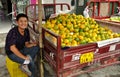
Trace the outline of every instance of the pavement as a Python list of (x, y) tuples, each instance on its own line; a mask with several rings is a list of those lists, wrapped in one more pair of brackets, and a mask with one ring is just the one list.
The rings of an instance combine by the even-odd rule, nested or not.
[(0, 77), (10, 77), (5, 64), (7, 63), (5, 61), (6, 57), (6, 56), (4, 52), (1, 52), (5, 49), (4, 48), (0, 48)]
[(0, 77), (10, 77), (5, 64), (6, 64), (6, 59), (5, 61), (6, 57), (5, 50), (4, 48), (5, 44), (5, 39), (7, 34), (11, 27), (10, 28), (11, 22), (8, 20), (0, 20)]

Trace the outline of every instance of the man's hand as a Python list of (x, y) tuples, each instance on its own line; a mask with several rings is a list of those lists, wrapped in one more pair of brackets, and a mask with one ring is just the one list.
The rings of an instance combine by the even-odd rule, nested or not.
[(40, 43), (37, 42), (32, 42), (33, 46), (36, 46)]
[(27, 47), (31, 47), (36, 46), (40, 43), (39, 42), (33, 41), (31, 42), (26, 42), (25, 45)]
[(31, 59), (27, 56), (26, 55), (25, 60), (29, 60)]

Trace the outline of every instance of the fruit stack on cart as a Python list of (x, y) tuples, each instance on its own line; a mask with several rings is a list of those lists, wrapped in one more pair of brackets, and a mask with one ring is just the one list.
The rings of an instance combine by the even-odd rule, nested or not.
[[(43, 5), (42, 8), (42, 12), (43, 16), (42, 14), (42, 20), (43, 22), (47, 20), (51, 15), (52, 14), (56, 15), (54, 14), (56, 14), (56, 9), (58, 6), (59, 10), (63, 11), (61, 10), (64, 10), (64, 7), (66, 7), (66, 9), (70, 10), (70, 6), (66, 3), (57, 3), (55, 4), (41, 4)], [(31, 24), (31, 28), (35, 31), (38, 30), (35, 28), (38, 28), (34, 25), (38, 24), (38, 4), (31, 4), (27, 6), (25, 10), (25, 14), (26, 13), (28, 17), (30, 22), (31, 22), (32, 26)]]
[(46, 22), (43, 26), (42, 30), (43, 44), (43, 56), (46, 62), (47, 61), (53, 69), (55, 73), (55, 77), (74, 77), (80, 74), (89, 72), (100, 69), (104, 67), (109, 66), (114, 64), (118, 64), (120, 63), (119, 59), (120, 55), (120, 31), (120, 26), (115, 24), (114, 25), (109, 23), (103, 22), (100, 20), (96, 20), (92, 18), (86, 18), (81, 15), (77, 15), (73, 13), (74, 14), (59, 14), (57, 17), (49, 19)]

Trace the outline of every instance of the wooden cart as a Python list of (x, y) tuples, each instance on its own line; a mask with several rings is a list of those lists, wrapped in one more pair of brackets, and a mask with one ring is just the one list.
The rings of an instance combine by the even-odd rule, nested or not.
[[(61, 48), (61, 37), (50, 31), (44, 28), (42, 28), (43, 50), (43, 56), (45, 60), (46, 61), (48, 62), (55, 72), (56, 76), (54, 77), (74, 77), (80, 74), (93, 71), (111, 65), (115, 64), (120, 63), (119, 59), (120, 55), (120, 38), (111, 39), (106, 41), (106, 40), (99, 44), (100, 43), (91, 43), (77, 46), (73, 47), (71, 47)], [(103, 26), (107, 26), (115, 32), (120, 32), (120, 25), (118, 24), (111, 23), (102, 21), (103, 20), (96, 20), (98, 24), (102, 25)], [(55, 45), (51, 40), (50, 40), (47, 38), (46, 33), (51, 35), (56, 38), (57, 42)], [(87, 69), (83, 69), (86, 68), (87, 66)]]

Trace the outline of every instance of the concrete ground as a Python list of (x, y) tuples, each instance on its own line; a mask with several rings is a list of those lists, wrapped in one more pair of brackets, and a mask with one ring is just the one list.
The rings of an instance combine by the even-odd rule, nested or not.
[(1, 54), (0, 57), (0, 77), (10, 77), (6, 68), (5, 61), (5, 55)]

